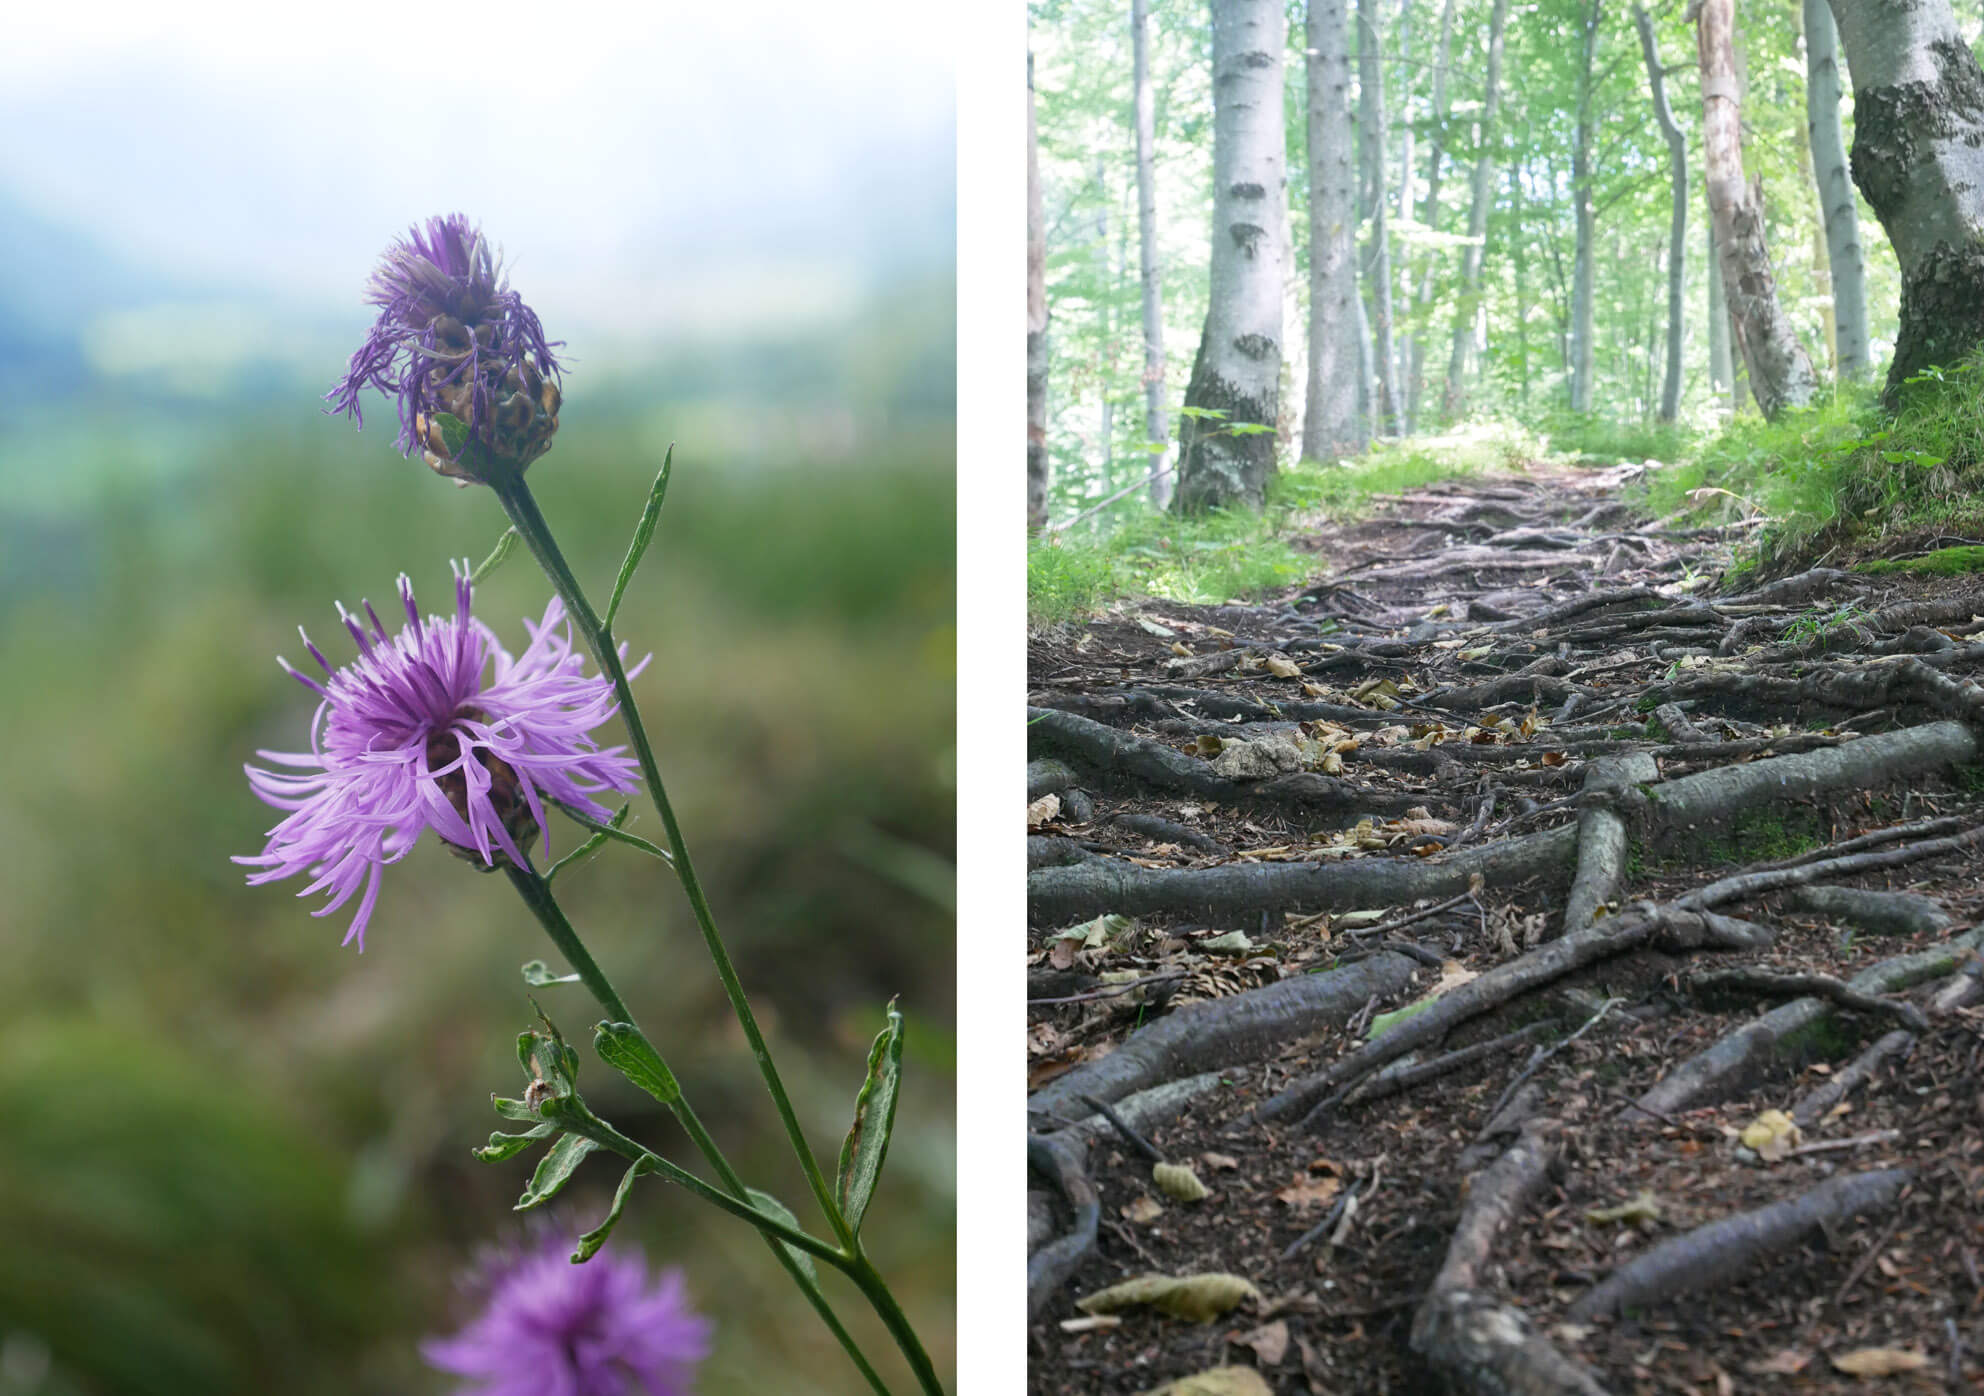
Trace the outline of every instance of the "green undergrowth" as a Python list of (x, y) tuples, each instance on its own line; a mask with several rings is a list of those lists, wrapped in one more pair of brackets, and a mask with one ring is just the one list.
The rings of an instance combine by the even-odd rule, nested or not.
[(1357, 458), (1331, 462), (1306, 461), (1278, 472), (1270, 482), (1263, 511), (1232, 508), (1192, 517), (1156, 512), (1134, 499), (1097, 520), (1029, 542), (1028, 620), (1041, 624), (1084, 618), (1118, 600), (1141, 595), (1197, 605), (1255, 598), (1300, 580), (1318, 570), (1314, 557), (1291, 546), (1291, 538), (1323, 521), (1347, 522), (1369, 515), (1377, 497), (1409, 490), (1443, 479), (1471, 476), (1512, 466), (1542, 447), (1540, 438), (1503, 424), (1483, 424), (1443, 436), (1378, 444)]
[[(1680, 515), (1693, 523), (1762, 516), (1768, 520), (1744, 562), (1776, 573), (1840, 549), (1876, 550), (1884, 537), (1924, 530), (1963, 531), (1984, 522), (1984, 509), (1978, 502), (1984, 473), (1984, 361), (1974, 358), (1950, 370), (1930, 369), (1905, 384), (1899, 412), (1887, 412), (1873, 383), (1848, 384), (1814, 405), (1770, 422), (1754, 415), (1738, 416), (1689, 455), (1650, 476), (1646, 504), (1658, 516)], [(1975, 570), (1974, 561), (1949, 558), (1905, 570), (1948, 572)]]
[(1984, 546), (1964, 545), (1937, 549), (1915, 557), (1875, 559), (1859, 564), (1855, 570), (1871, 574), (1906, 572), (1930, 575), (1952, 576), (1984, 571)]

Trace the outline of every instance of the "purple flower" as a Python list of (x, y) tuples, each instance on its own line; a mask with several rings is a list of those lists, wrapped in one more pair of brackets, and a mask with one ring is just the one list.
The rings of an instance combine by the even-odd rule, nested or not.
[(360, 944), (375, 905), (383, 866), (404, 857), (426, 829), (486, 868), (528, 865), (520, 847), (546, 826), (544, 797), (563, 801), (603, 821), (611, 816), (588, 792), (634, 789), (636, 764), (619, 746), (601, 751), (589, 734), (618, 709), (609, 680), (584, 676), (584, 656), (574, 653), (561, 601), (552, 598), (522, 655), (512, 658), (489, 628), (471, 616), (472, 586), (464, 566), (457, 568), (454, 618), (420, 617), (407, 577), (398, 580), (407, 625), (391, 638), (368, 602), (362, 606), (371, 630), (340, 605), (337, 609), (359, 652), (337, 671), (304, 633), (302, 642), (325, 672), (324, 680), (281, 666), (322, 699), (312, 723), (309, 753), (257, 752), (294, 774), (245, 767), (253, 791), (269, 804), (292, 812), (271, 830), (265, 852), (233, 861), (263, 868), (247, 878), (252, 886), (306, 873), (313, 879), (299, 897), (327, 890), (332, 899), (313, 915), (329, 915), (364, 888), (345, 942)]
[[(434, 470), (466, 482), (480, 479), (469, 445), (523, 467), (550, 447), (562, 399), (556, 379), (561, 370), (537, 316), (508, 283), (480, 230), (463, 214), (431, 218), (388, 249), (369, 281), (366, 299), (381, 309), (363, 345), (352, 356), (344, 379), (326, 395), (333, 408), (361, 421), (360, 392), (369, 385), (396, 398), (401, 430), (396, 444), (404, 454), (420, 448)], [(443, 413), (465, 425), (468, 437), (451, 442)]]
[(711, 1323), (688, 1307), (680, 1271), (663, 1271), (650, 1289), (644, 1262), (639, 1256), (620, 1257), (608, 1247), (580, 1266), (565, 1257), (571, 1240), (552, 1233), (531, 1249), (486, 1262), (473, 1283), (484, 1295), (480, 1313), (454, 1336), (424, 1341), (421, 1354), (433, 1368), (470, 1379), (459, 1396), (678, 1396), (691, 1390), (694, 1365), (709, 1353)]

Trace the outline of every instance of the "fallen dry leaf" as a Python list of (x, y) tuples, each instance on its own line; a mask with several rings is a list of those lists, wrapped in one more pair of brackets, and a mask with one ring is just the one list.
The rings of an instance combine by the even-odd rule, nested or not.
[(1164, 1208), (1157, 1200), (1145, 1194), (1120, 1208), (1121, 1215), (1128, 1221), (1145, 1226), (1164, 1214)]
[(1256, 1369), (1244, 1366), (1226, 1366), (1182, 1378), (1151, 1390), (1144, 1396), (1273, 1396), (1272, 1390)]
[(1150, 1306), (1173, 1316), (1195, 1322), (1211, 1322), (1248, 1300), (1258, 1304), (1264, 1299), (1260, 1291), (1245, 1278), (1221, 1271), (1175, 1277), (1159, 1274), (1145, 1275), (1107, 1287), (1076, 1302), (1085, 1313), (1107, 1313), (1138, 1306)]
[(1930, 1358), (1924, 1354), (1910, 1350), (1876, 1347), (1869, 1347), (1833, 1357), (1831, 1363), (1835, 1369), (1851, 1375), (1866, 1376), (1879, 1376), (1922, 1369), (1930, 1364)]
[(1059, 816), (1062, 802), (1057, 794), (1050, 793), (1030, 803), (1027, 808), (1027, 823), (1029, 828), (1039, 828)]
[(1195, 1202), (1210, 1196), (1210, 1192), (1189, 1166), (1162, 1162), (1155, 1165), (1152, 1170), (1152, 1179), (1156, 1186), (1169, 1197), (1179, 1202)]
[(1290, 1343), (1290, 1334), (1286, 1320), (1276, 1320), (1251, 1330), (1232, 1341), (1253, 1350), (1262, 1368), (1278, 1366), (1286, 1356)]
[(1302, 1210), (1331, 1203), (1342, 1189), (1340, 1179), (1329, 1176), (1307, 1176), (1275, 1193), (1276, 1200), (1296, 1210)]

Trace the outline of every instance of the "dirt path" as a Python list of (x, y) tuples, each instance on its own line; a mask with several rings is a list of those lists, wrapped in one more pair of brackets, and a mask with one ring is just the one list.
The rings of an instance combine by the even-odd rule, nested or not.
[[(1729, 595), (1714, 590), (1730, 539), (1652, 529), (1623, 502), (1630, 471), (1538, 470), (1390, 497), (1370, 521), (1313, 535), (1319, 580), (1256, 607), (1155, 604), (1034, 638), (1029, 693), (1030, 1371), (1036, 1393), (1141, 1393), (1222, 1366), (1257, 1369), (1193, 1391), (1357, 1393), (1863, 1391), (1874, 1368), (1894, 1391), (1953, 1391), (1984, 1381), (1984, 986), (1978, 976), (1984, 840), (1984, 592), (1971, 579), (1890, 582), (1822, 569)], [(1140, 1307), (1092, 1318), (1076, 1302), (1149, 1272), (1239, 1276), (1207, 1322)], [(1152, 1155), (1191, 1170), (1210, 1195), (1178, 1201), (1154, 1180)]]

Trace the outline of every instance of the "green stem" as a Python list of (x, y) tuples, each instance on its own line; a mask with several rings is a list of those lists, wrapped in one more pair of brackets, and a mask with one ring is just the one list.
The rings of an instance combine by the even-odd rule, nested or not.
[[(837, 1266), (844, 1266), (845, 1256), (833, 1247), (764, 1215), (750, 1201), (746, 1187), (680, 1090), (667, 1107), (723, 1182), (727, 1195), (598, 1122), (611, 1139), (582, 1128), (581, 1132), (629, 1157), (646, 1156), (657, 1172), (756, 1226), (767, 1245), (877, 1395), (890, 1396), (887, 1386), (833, 1310), (817, 1283), (774, 1236), (779, 1236)], [(528, 907), (611, 1020), (636, 1025), (632, 1015), (559, 906), (549, 883), (532, 869), (506, 866), (504, 871)]]
[(852, 1250), (853, 1236), (802, 1131), (701, 888), (611, 633), (598, 617), (558, 545), (520, 472), (507, 465), (486, 470), (485, 479), (556, 589), (605, 675), (610, 679), (649, 794), (662, 821), (677, 874), (719, 976), (810, 1187), (842, 1246)]
[[(519, 469), (509, 463), (492, 463), (483, 476), (557, 592), (601, 669), (613, 684), (622, 717), (649, 794), (662, 821), (676, 872), (714, 965), (801, 1167), (845, 1254), (841, 1267), (853, 1278), (887, 1326), (927, 1396), (945, 1396), (931, 1360), (879, 1273), (864, 1256), (805, 1138), (700, 885), (610, 629), (597, 615), (552, 533)], [(878, 1390), (884, 1390), (865, 1363), (863, 1369)], [(814, 1304), (826, 1317), (823, 1299)], [(854, 1355), (850, 1339), (842, 1343)]]

